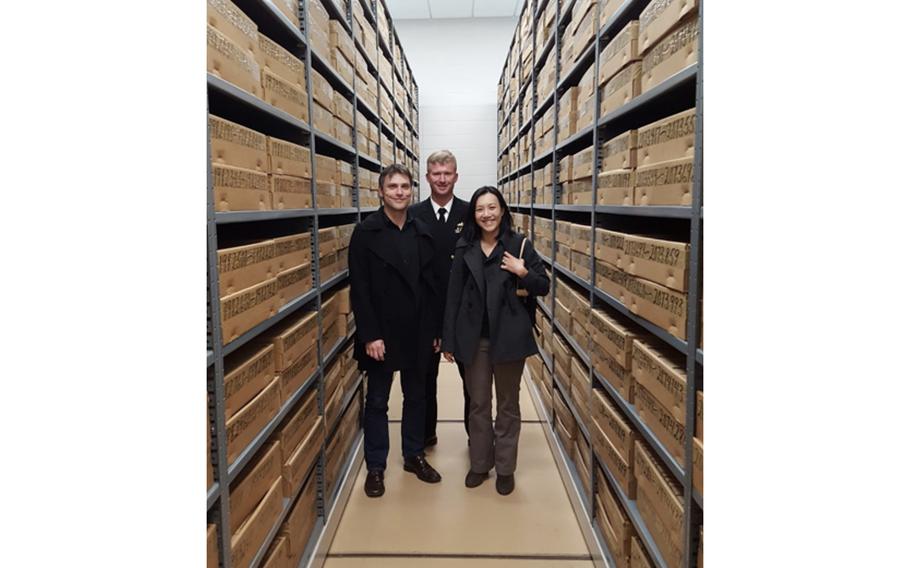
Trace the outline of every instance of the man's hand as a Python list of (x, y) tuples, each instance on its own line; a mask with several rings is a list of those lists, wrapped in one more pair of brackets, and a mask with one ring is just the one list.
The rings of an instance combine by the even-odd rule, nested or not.
[(381, 339), (380, 339), (367, 343), (365, 347), (367, 355), (377, 361), (384, 361), (385, 349), (384, 341)]
[(453, 353), (449, 352), (444, 352), (443, 355), (446, 360), (451, 363), (455, 361), (454, 358)]
[(520, 258), (516, 258), (507, 251), (503, 252), (503, 260), (501, 266), (501, 268), (514, 274), (519, 278), (523, 278), (529, 273), (525, 266), (524, 260)]
[(433, 344), (434, 353), (438, 353), (440, 352), (441, 344), (441, 338), (438, 338), (434, 339)]

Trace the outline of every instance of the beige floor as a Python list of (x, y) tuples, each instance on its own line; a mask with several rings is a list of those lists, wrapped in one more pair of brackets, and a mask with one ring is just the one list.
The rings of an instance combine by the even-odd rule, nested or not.
[[(424, 484), (401, 469), (400, 444), (400, 423), (390, 423), (391, 448), (386, 478), (386, 494), (380, 499), (368, 499), (362, 489), (366, 468), (360, 471), (329, 553), (326, 568), (369, 567), (453, 567), (460, 566), (506, 568), (521, 566), (571, 568), (593, 566), (535, 410), (523, 383), (521, 404), (523, 421), (515, 493), (505, 497), (496, 494), (494, 476), (476, 489), (465, 489), (464, 481), (468, 460), (466, 438), (462, 422), (463, 402), (461, 381), (453, 364), (441, 363), (438, 396), (439, 408), (438, 445), (427, 453), (429, 462), (442, 474), (443, 480), (439, 485)], [(395, 384), (390, 403), (390, 419), (400, 419), (401, 391)]]

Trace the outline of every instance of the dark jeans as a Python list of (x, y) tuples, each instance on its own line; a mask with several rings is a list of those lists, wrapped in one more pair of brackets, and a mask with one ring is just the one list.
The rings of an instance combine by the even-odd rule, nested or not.
[[(388, 404), (392, 382), (393, 373), (388, 371), (369, 371), (364, 416), (365, 456), (368, 470), (385, 470), (389, 451)], [(404, 457), (413, 457), (423, 454), (425, 437), (424, 428), (426, 405), (426, 396), (425, 381), (412, 370), (401, 370), (400, 378), (404, 401), (401, 432), (402, 436), (402, 453)]]
[[(434, 353), (430, 361), (426, 378), (426, 418), (425, 427), (426, 439), (429, 440), (437, 435), (436, 431), (438, 415), (437, 393), (438, 371), (441, 357), (441, 353)], [(464, 380), (465, 374), (465, 370), (464, 366), (460, 361), (456, 361), (457, 367), (463, 384), (464, 406), (464, 424), (466, 433), (469, 433), (468, 424), (468, 420), (470, 404), (470, 397)]]

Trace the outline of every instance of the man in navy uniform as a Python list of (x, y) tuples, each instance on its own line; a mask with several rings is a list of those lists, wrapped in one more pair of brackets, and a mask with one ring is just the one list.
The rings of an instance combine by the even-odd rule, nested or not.
[[(469, 203), (454, 196), (454, 188), (458, 178), (456, 158), (449, 150), (441, 150), (432, 153), (427, 159), (427, 170), (426, 177), (431, 189), (431, 195), (425, 200), (412, 206), (409, 211), (409, 215), (423, 221), (431, 227), (435, 245), (435, 257), (433, 267), (438, 274), (438, 279), (441, 285), (438, 309), (443, 314), (449, 276), (455, 245), (461, 233)], [(425, 443), (427, 447), (435, 445), (438, 441), (436, 433), (437, 417), (437, 380), (440, 357), (440, 353), (436, 349), (431, 355), (430, 363), (427, 369), (426, 384), (427, 399), (426, 408)], [(460, 361), (457, 365), (463, 382), (464, 404), (464, 422), (466, 432), (468, 428), (469, 395), (464, 385), (464, 369)]]

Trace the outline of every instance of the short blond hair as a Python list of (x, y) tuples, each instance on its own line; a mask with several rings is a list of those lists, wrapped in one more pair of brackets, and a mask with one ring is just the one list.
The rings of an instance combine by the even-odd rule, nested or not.
[(453, 153), (448, 150), (439, 150), (430, 154), (427, 158), (427, 168), (428, 170), (431, 164), (446, 164), (451, 163), (457, 172), (457, 161)]

